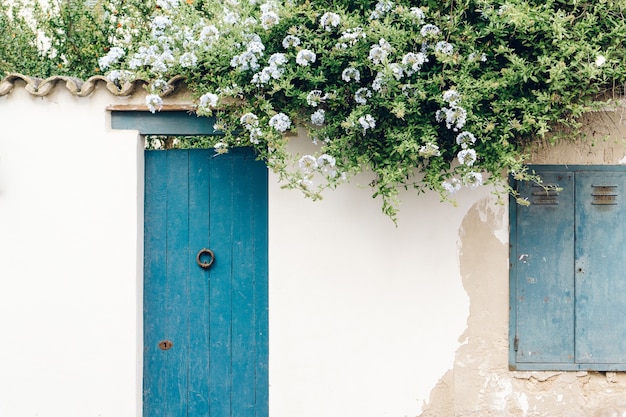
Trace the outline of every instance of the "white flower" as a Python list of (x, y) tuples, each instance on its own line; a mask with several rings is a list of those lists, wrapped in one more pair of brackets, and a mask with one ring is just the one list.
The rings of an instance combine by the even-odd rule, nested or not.
[(272, 0), (270, 0), (265, 3), (261, 4), (260, 9), (263, 13), (266, 13), (270, 11), (274, 11), (277, 5), (276, 1)]
[(280, 132), (284, 132), (289, 129), (291, 125), (291, 121), (287, 115), (283, 113), (279, 113), (271, 117), (268, 124), (272, 127)]
[(135, 78), (135, 76), (133, 72), (125, 70), (114, 70), (107, 75), (107, 79), (113, 83), (119, 86), (128, 82), (132, 82)]
[(440, 41), (436, 43), (435, 47), (435, 51), (446, 55), (450, 55), (453, 53), (453, 49), (454, 49), (453, 45), (445, 41)]
[(483, 177), (481, 173), (475, 172), (471, 171), (473, 172), (469, 172), (463, 176), (462, 180), (464, 185), (465, 185), (473, 189), (477, 188), (483, 184)]
[(318, 110), (314, 112), (311, 116), (311, 123), (314, 125), (320, 126), (324, 124), (325, 118), (325, 111), (322, 109), (318, 109)]
[(342, 78), (345, 82), (349, 82), (353, 80), (357, 82), (361, 81), (360, 80), (360, 73), (357, 68), (349, 67), (345, 69), (344, 69), (342, 73)]
[(468, 57), (468, 61), (471, 62), (478, 61), (485, 62), (487, 61), (487, 57), (485, 53), (481, 53), (480, 55), (477, 53), (473, 52), (471, 53), (470, 53)]
[(370, 18), (371, 19), (379, 19), (392, 9), (394, 5), (392, 1), (386, 0), (381, 0), (375, 5), (375, 10), (371, 13)]
[(245, 71), (250, 69), (255, 70), (259, 69), (258, 58), (253, 52), (247, 51), (239, 55), (235, 55), (231, 60), (231, 66), (237, 68), (242, 71)]
[(326, 96), (322, 96), (323, 92), (320, 90), (313, 90), (307, 94), (307, 104), (313, 107), (317, 107), (319, 103), (325, 100)]
[(312, 51), (307, 49), (303, 49), (298, 52), (298, 53), (296, 57), (296, 63), (302, 66), (307, 66), (310, 64), (314, 63), (316, 60), (316, 54)]
[(286, 49), (300, 45), (301, 42), (299, 38), (295, 36), (291, 35), (287, 35), (283, 40), (282, 42), (282, 46)]
[(118, 62), (120, 58), (121, 58), (125, 55), (125, 51), (119, 47), (112, 47), (107, 54), (99, 59), (98, 61), (100, 69), (104, 70), (104, 69), (108, 68), (111, 64)]
[(383, 61), (386, 57), (387, 55), (383, 49), (379, 46), (377, 45), (373, 45), (370, 50), (369, 55), (369, 59), (376, 64), (378, 64)]
[(378, 72), (375, 78), (372, 83), (372, 89), (376, 91), (380, 91), (385, 84), (384, 76), (382, 72)]
[(385, 60), (391, 50), (391, 46), (385, 39), (381, 38), (378, 44), (372, 45), (369, 54), (369, 58), (373, 63), (378, 64)]
[(260, 139), (263, 135), (263, 134), (260, 128), (254, 128), (250, 129), (250, 142), (253, 144), (258, 144), (260, 143)]
[(214, 145), (214, 150), (215, 150), (217, 154), (223, 154), (228, 153), (228, 144), (220, 141)]
[(213, 93), (206, 93), (200, 97), (199, 100), (200, 106), (204, 108), (213, 108), (217, 107), (219, 99), (219, 96)]
[(447, 128), (456, 131), (464, 126), (466, 122), (467, 112), (464, 108), (456, 106), (452, 106), (449, 108), (443, 108), (436, 112), (436, 120), (440, 122), (445, 120)]
[(162, 107), (163, 103), (162, 99), (159, 95), (155, 94), (151, 94), (146, 96), (145, 101), (146, 104), (151, 113), (155, 113), (158, 109), (160, 111)]
[(419, 152), (420, 156), (424, 157), (425, 158), (429, 158), (435, 156), (440, 156), (441, 154), (438, 146), (432, 142), (427, 142), (425, 145), (421, 146)]
[(358, 89), (355, 93), (355, 97), (354, 98), (356, 103), (363, 105), (367, 104), (367, 99), (371, 97), (371, 95), (372, 95), (370, 90), (364, 87)]
[(461, 181), (457, 178), (452, 178), (448, 181), (443, 181), (442, 186), (448, 193), (452, 194), (461, 189)]
[(475, 149), (471, 149), (467, 148), (469, 149), (463, 149), (457, 153), (457, 160), (458, 158), (460, 164), (468, 166), (472, 166), (476, 160), (477, 159), (477, 155)]
[(373, 129), (376, 125), (376, 120), (369, 114), (364, 115), (366, 116), (361, 116), (358, 120), (359, 123), (363, 129), (363, 134), (365, 134), (368, 128), (369, 129)]
[(156, 79), (151, 84), (150, 83), (149, 90), (151, 94), (161, 94), (165, 92), (168, 88), (168, 84), (165, 80), (161, 79)]
[(258, 56), (262, 55), (265, 48), (261, 40), (258, 36), (254, 36), (249, 42), (246, 47), (247, 51), (252, 53)]
[(359, 39), (365, 39), (366, 35), (360, 27), (357, 27), (353, 29), (348, 29), (342, 33), (342, 35), (339, 39), (338, 43), (335, 46), (335, 48), (340, 49), (346, 49), (349, 47), (353, 46), (357, 43)]
[(599, 55), (596, 57), (595, 64), (598, 68), (599, 67), (603, 65), (606, 61), (606, 59), (604, 56), (600, 55)]
[(314, 156), (310, 155), (306, 155), (302, 157), (301, 157), (299, 161), (299, 166), (301, 171), (306, 174), (310, 174), (318, 168), (317, 160)]
[(311, 189), (314, 185), (314, 182), (309, 178), (303, 178), (302, 180), (298, 180), (297, 182), (303, 189), (307, 190)]
[(254, 74), (251, 81), (254, 84), (258, 86), (268, 83), (272, 77), (271, 76), (270, 69), (271, 68), (267, 67), (260, 72)]
[(170, 10), (176, 8), (177, 8), (181, 1), (177, 0), (156, 0), (156, 5), (165, 10)]
[(240, 19), (240, 18), (239, 14), (233, 11), (231, 11), (225, 8), (224, 10), (224, 14), (222, 19), (224, 23), (231, 25), (235, 25)]
[(443, 93), (443, 100), (453, 106), (457, 104), (461, 97), (457, 90), (453, 89), (449, 89)]
[(422, 52), (417, 53), (409, 52), (403, 56), (402, 60), (402, 64), (405, 66), (407, 75), (411, 75), (415, 72), (420, 71), (423, 64), (428, 62), (428, 57)]
[(187, 52), (182, 55), (181, 56), (179, 60), (180, 65), (184, 68), (193, 67), (195, 66), (197, 62), (197, 58), (195, 54), (192, 52)]
[(281, 53), (275, 53), (270, 56), (268, 63), (271, 66), (278, 66), (283, 65), (287, 63), (287, 58), (285, 54)]
[(199, 37), (199, 43), (213, 43), (219, 40), (219, 30), (213, 25), (207, 25), (209, 26), (204, 26), (200, 32)]
[(338, 26), (341, 22), (341, 18), (338, 14), (331, 12), (325, 12), (320, 19), (320, 24), (323, 29), (327, 31), (331, 31), (332, 29), (333, 28)]
[(280, 19), (279, 20), (279, 16), (273, 11), (269, 11), (264, 13), (261, 16), (261, 24), (264, 29), (267, 30), (271, 27), (278, 24)]
[(436, 26), (431, 24), (426, 24), (420, 29), (420, 33), (422, 37), (435, 37), (440, 33), (440, 29)]
[(335, 158), (327, 154), (323, 154), (318, 157), (317, 162), (318, 167), (322, 173), (329, 177), (334, 177), (337, 175), (336, 166), (336, 162)]
[(252, 83), (258, 85), (265, 84), (271, 80), (269, 79), (279, 79), (283, 75), (284, 71), (282, 66), (288, 61), (285, 55), (281, 53), (276, 53), (269, 57), (268, 64), (270, 64), (260, 72), (255, 74), (252, 79)]
[(399, 80), (404, 76), (404, 71), (401, 65), (397, 63), (391, 63), (390, 65), (389, 63), (389, 68), (396, 79)]
[(163, 16), (159, 15), (154, 17), (150, 24), (152, 31), (152, 37), (155, 39), (164, 34), (164, 30), (168, 27), (171, 26), (172, 22), (167, 16)]
[(475, 136), (471, 133), (466, 131), (464, 131), (457, 135), (456, 142), (457, 144), (461, 145), (463, 149), (467, 148), (470, 145), (475, 144), (476, 140)]
[(258, 117), (254, 114), (250, 112), (248, 112), (241, 116), (240, 121), (240, 122), (246, 129), (251, 130), (256, 127), (258, 127), (259, 121), (258, 122)]
[(415, 19), (415, 23), (418, 24), (423, 24), (425, 17), (424, 13), (421, 8), (417, 7), (411, 7), (410, 10), (411, 15), (413, 15)]

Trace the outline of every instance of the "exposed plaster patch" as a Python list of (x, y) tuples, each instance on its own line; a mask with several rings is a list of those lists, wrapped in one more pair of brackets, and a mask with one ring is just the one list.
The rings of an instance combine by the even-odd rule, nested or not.
[(570, 372), (532, 372), (510, 371), (508, 367), (508, 314), (509, 310), (508, 247), (506, 209), (496, 205), (495, 199), (486, 198), (477, 202), (468, 210), (459, 230), (459, 266), (464, 288), (470, 300), (470, 310), (465, 331), (460, 336), (453, 369), (444, 375), (445, 384), (440, 383), (432, 390), (429, 403), (424, 405), (423, 417), (626, 417), (626, 373)]
[(490, 228), (492, 228), (493, 235), (503, 244), (508, 244), (508, 225), (505, 221), (505, 205), (495, 203), (494, 199), (488, 198), (481, 201), (476, 208), (481, 222), (488, 224)]

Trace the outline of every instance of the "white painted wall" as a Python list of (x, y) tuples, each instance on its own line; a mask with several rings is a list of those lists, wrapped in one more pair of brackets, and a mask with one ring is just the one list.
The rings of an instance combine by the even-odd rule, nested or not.
[(19, 87), (0, 100), (0, 417), (84, 417), (128, 416), (137, 415), (140, 375), (140, 261), (142, 191), (139, 141), (130, 133), (109, 131), (105, 107), (112, 97), (103, 90), (88, 99), (76, 98), (61, 88), (46, 98), (36, 98)]
[[(111, 131), (106, 106), (139, 100), (114, 97), (101, 87), (88, 98), (77, 98), (59, 85), (52, 94), (42, 98), (32, 96), (20, 85), (0, 99), (0, 417), (116, 417), (141, 415), (141, 290), (143, 154), (136, 131)], [(438, 197), (404, 195), (398, 229), (380, 211), (380, 202), (371, 199), (365, 175), (318, 202), (307, 201), (298, 192), (281, 190), (274, 177), (270, 177), (270, 417), (417, 416), (439, 379), (453, 366), (458, 340), (465, 329), (469, 306), (459, 271), (459, 227), (470, 207), (489, 191), (461, 193), (458, 207), (440, 203)]]

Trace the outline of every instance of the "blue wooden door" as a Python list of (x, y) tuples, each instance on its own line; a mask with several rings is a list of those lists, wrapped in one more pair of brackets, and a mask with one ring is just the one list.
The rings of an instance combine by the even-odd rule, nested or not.
[[(268, 375), (267, 212), (267, 168), (247, 149), (234, 149), (228, 154), (215, 156), (213, 150), (145, 151), (144, 292), (144, 378), (143, 385), (144, 417), (263, 417), (268, 415)], [(214, 263), (207, 268), (200, 266), (210, 261), (207, 250), (197, 257), (204, 248), (214, 253)]]

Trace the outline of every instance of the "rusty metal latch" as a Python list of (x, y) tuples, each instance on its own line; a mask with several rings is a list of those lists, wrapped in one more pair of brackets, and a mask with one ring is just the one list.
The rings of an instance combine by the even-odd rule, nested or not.
[[(205, 248), (202, 248), (198, 253), (196, 257), (196, 262), (197, 260), (198, 265), (204, 269), (207, 269), (214, 263), (215, 257), (214, 253), (209, 249)], [(208, 255), (209, 259), (208, 261), (202, 261), (201, 257)]]

